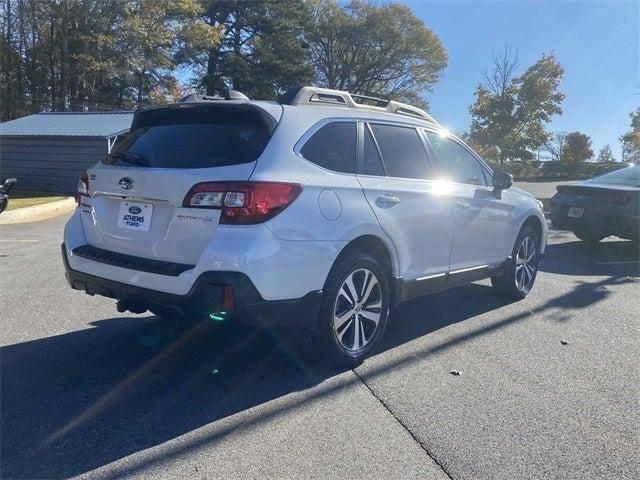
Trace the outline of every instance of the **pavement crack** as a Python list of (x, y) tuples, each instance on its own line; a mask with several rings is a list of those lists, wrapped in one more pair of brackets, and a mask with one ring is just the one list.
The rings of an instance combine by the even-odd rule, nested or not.
[(451, 474), (429, 449), (416, 435), (403, 420), (399, 418), (385, 402), (377, 395), (369, 384), (367, 384), (362, 375), (361, 375), (354, 369), (351, 370), (368, 390), (389, 413), (404, 429), (411, 437), (441, 470), (449, 479), (453, 480), (453, 476)]

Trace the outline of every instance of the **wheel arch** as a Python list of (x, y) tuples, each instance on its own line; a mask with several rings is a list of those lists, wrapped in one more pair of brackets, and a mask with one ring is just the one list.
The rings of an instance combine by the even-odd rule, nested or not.
[(355, 251), (367, 253), (379, 260), (388, 276), (390, 285), (394, 285), (397, 269), (397, 262), (393, 254), (392, 248), (380, 237), (372, 234), (365, 234), (357, 237), (347, 243), (340, 252), (334, 261), (332, 268), (348, 255)]
[(519, 232), (527, 226), (533, 228), (536, 232), (538, 236), (539, 244), (542, 248), (544, 245), (544, 227), (541, 220), (538, 216), (534, 214), (530, 214), (530, 215), (526, 217), (521, 226)]

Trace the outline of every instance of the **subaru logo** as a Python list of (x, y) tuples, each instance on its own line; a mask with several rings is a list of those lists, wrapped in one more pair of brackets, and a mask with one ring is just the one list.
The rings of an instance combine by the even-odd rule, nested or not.
[(137, 206), (131, 206), (128, 210), (130, 214), (136, 215), (140, 213), (141, 213), (141, 208)]
[(134, 181), (130, 178), (128, 177), (124, 177), (119, 180), (118, 184), (122, 189), (129, 190), (133, 188)]

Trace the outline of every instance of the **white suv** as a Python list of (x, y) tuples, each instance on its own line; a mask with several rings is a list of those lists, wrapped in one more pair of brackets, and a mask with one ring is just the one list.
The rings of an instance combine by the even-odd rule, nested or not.
[(370, 354), (384, 333), (390, 308), (402, 301), (488, 277), (501, 295), (521, 299), (531, 290), (548, 232), (540, 203), (529, 194), (511, 186), (511, 176), (493, 171), (471, 150), (423, 111), (409, 105), (307, 86), (288, 92), (279, 102), (251, 101), (233, 90), (223, 98), (191, 96), (176, 104), (136, 112), (130, 132), (118, 140), (109, 155), (79, 178), (77, 210), (66, 225), (62, 249), (67, 278), (74, 289), (118, 299), (118, 311), (152, 312), (160, 316), (185, 316), (273, 326), (296, 325), (313, 329), (326, 360), (349, 365)]

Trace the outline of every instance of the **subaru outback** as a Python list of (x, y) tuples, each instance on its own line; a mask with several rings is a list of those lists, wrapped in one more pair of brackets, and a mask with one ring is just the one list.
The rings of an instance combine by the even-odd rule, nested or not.
[(77, 196), (78, 208), (65, 227), (62, 255), (71, 288), (116, 299), (118, 311), (151, 312), (162, 317), (211, 318), (271, 327), (296, 325), (313, 331), (323, 358), (333, 363), (352, 365), (372, 353), (385, 331), (390, 310), (400, 302), (488, 277), (501, 296), (521, 300), (531, 291), (546, 242), (547, 229), (540, 203), (527, 193), (512, 186), (511, 175), (493, 171), (478, 155), (421, 109), (401, 103), (313, 87), (304, 87), (288, 91), (278, 102), (252, 101), (239, 92), (229, 91), (223, 98), (192, 95), (177, 103), (135, 112), (130, 131), (118, 139), (108, 155), (79, 177)]

